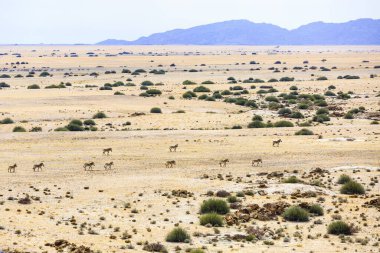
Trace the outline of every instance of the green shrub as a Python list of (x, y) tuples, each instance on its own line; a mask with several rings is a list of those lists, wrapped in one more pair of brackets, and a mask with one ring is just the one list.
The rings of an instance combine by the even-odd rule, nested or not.
[(197, 96), (194, 92), (190, 91), (185, 92), (182, 96), (183, 98), (188, 99), (192, 99), (193, 97), (197, 97)]
[(322, 77), (319, 77), (315, 80), (319, 81), (323, 81), (328, 80), (328, 78), (324, 76), (320, 76)]
[(204, 253), (206, 252), (201, 249), (193, 249), (189, 252), (192, 253)]
[(235, 125), (231, 128), (234, 129), (242, 129), (242, 126), (238, 125)]
[(324, 95), (327, 96), (335, 96), (337, 95), (333, 92), (329, 90), (327, 91), (326, 91)]
[(283, 183), (297, 183), (302, 182), (295, 176), (291, 176), (288, 178), (283, 180)]
[(279, 121), (274, 123), (274, 127), (294, 127), (294, 124), (292, 122), (288, 121)]
[(273, 96), (269, 96), (265, 98), (265, 101), (272, 102), (277, 102), (278, 104), (279, 101), (277, 97)]
[(298, 105), (298, 109), (308, 109), (309, 105), (305, 103), (301, 103)]
[(290, 118), (300, 119), (304, 118), (304, 115), (300, 112), (293, 112), (290, 116)]
[(83, 125), (82, 121), (77, 119), (75, 119), (71, 120), (71, 122), (69, 124), (81, 126)]
[(44, 71), (42, 72), (41, 72), (39, 76), (42, 77), (46, 77), (51, 75), (47, 72), (45, 71)]
[(84, 129), (81, 125), (73, 124), (70, 123), (70, 124), (65, 127), (66, 128), (70, 131), (84, 131)]
[(291, 109), (287, 108), (281, 108), (278, 112), (279, 115), (290, 115), (292, 113)]
[(83, 125), (90, 126), (96, 125), (95, 121), (91, 119), (88, 119), (83, 122), (85, 124)]
[(354, 115), (351, 113), (349, 112), (345, 114), (344, 119), (354, 119)]
[(12, 124), (15, 122), (10, 118), (5, 118), (2, 120), (0, 120), (0, 124)]
[(352, 228), (351, 226), (346, 223), (342, 221), (335, 221), (331, 223), (330, 223), (327, 229), (328, 233), (328, 234), (339, 235), (350, 235), (353, 233)]
[(113, 94), (116, 95), (125, 95), (123, 92), (117, 91)]
[(161, 109), (157, 107), (153, 107), (152, 109), (151, 107), (150, 113), (162, 113)]
[(308, 209), (309, 213), (310, 213), (314, 214), (318, 216), (322, 216), (324, 213), (324, 211), (322, 207), (321, 206), (317, 204), (315, 204), (311, 205)]
[(287, 221), (304, 222), (308, 221), (309, 219), (309, 213), (305, 210), (302, 208), (298, 206), (291, 206), (284, 211), (283, 216)]
[(212, 81), (207, 80), (207, 81), (202, 82), (201, 84), (214, 84), (214, 82)]
[(40, 127), (33, 127), (28, 131), (31, 132), (42, 132), (42, 128)]
[(202, 214), (209, 213), (225, 214), (229, 212), (229, 208), (227, 203), (225, 200), (219, 199), (208, 199), (203, 202), (201, 206), (200, 211)]
[(346, 175), (347, 174), (342, 174), (338, 179), (337, 183), (340, 184), (344, 184), (350, 181), (351, 181), (351, 180), (350, 176)]
[(311, 130), (303, 128), (303, 129), (300, 130), (295, 133), (295, 135), (312, 135), (314, 134)]
[(166, 239), (167, 242), (174, 242), (178, 243), (189, 242), (190, 240), (190, 236), (187, 232), (187, 231), (182, 228), (178, 227), (179, 228), (174, 228), (172, 231), (167, 234)]
[(107, 118), (107, 115), (103, 112), (100, 112), (96, 113), (93, 117), (93, 119), (100, 119)]
[(313, 117), (313, 121), (316, 122), (322, 123), (326, 121), (330, 121), (330, 119), (328, 115), (324, 114), (319, 114), (321, 115), (317, 115)]
[(286, 77), (282, 77), (282, 79), (281, 77), (279, 81), (282, 82), (289, 82), (294, 81), (294, 78)]
[(252, 119), (254, 121), (263, 121), (263, 120), (262, 116), (258, 115), (254, 115)]
[(13, 128), (13, 132), (26, 132), (26, 129), (25, 128), (20, 126), (17, 126)]
[(247, 127), (250, 128), (265, 128), (266, 126), (266, 124), (261, 121), (257, 120), (250, 122)]
[(216, 213), (206, 213), (208, 214), (201, 215), (200, 218), (200, 225), (204, 225), (203, 226), (210, 224), (215, 227), (219, 227), (223, 226), (223, 220), (222, 216), (221, 216)]
[(184, 80), (182, 84), (185, 85), (195, 85), (196, 83), (192, 81), (189, 80), (185, 80), (185, 82)]
[(193, 92), (210, 92), (210, 89), (206, 87), (202, 86), (199, 86), (195, 88), (194, 87)]
[(152, 96), (161, 95), (162, 93), (160, 90), (156, 89), (150, 89), (146, 91), (146, 93)]
[(341, 187), (340, 192), (340, 193), (344, 194), (355, 195), (361, 195), (365, 193), (365, 190), (363, 186), (359, 183), (351, 180), (352, 181), (347, 182)]
[(329, 110), (325, 108), (321, 108), (317, 110), (316, 113), (318, 115), (324, 114), (328, 115), (329, 114)]
[(149, 81), (143, 81), (141, 84), (141, 86), (152, 86), (155, 84), (153, 82)]
[(227, 199), (228, 202), (230, 203), (234, 203), (238, 201), (237, 197), (235, 196), (229, 196)]
[(26, 88), (29, 89), (40, 89), (40, 86), (36, 84), (31, 84), (33, 85), (30, 85)]
[(66, 128), (68, 127), (59, 127), (54, 130), (55, 131), (59, 132), (62, 131), (70, 131)]

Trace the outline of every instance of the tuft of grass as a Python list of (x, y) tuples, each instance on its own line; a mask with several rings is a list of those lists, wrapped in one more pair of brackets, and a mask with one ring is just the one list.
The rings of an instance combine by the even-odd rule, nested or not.
[(200, 218), (200, 225), (204, 226), (209, 224), (213, 226), (214, 227), (219, 227), (223, 226), (223, 217), (216, 213), (206, 213), (208, 214), (201, 215)]
[(346, 223), (342, 221), (335, 221), (331, 223), (330, 223), (327, 229), (328, 233), (328, 234), (339, 235), (351, 235), (353, 232), (353, 230), (351, 226)]
[(225, 214), (229, 212), (229, 207), (226, 201), (221, 199), (208, 199), (203, 202), (201, 206), (200, 211), (202, 214), (209, 213)]
[(309, 219), (309, 213), (305, 210), (302, 208), (298, 206), (291, 206), (284, 211), (283, 216), (287, 221), (304, 222), (308, 221)]
[(365, 193), (365, 190), (363, 186), (359, 183), (351, 180), (343, 185), (340, 190), (340, 193), (344, 194), (355, 195), (361, 195)]
[(179, 228), (174, 228), (172, 231), (167, 234), (166, 239), (167, 242), (178, 242), (176, 243), (190, 242), (190, 236), (187, 232), (187, 231), (182, 228), (178, 227)]

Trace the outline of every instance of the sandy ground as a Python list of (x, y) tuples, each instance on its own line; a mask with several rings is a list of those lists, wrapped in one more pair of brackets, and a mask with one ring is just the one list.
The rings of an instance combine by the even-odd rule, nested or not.
[[(380, 232), (380, 209), (364, 205), (370, 200), (380, 197), (380, 127), (370, 123), (379, 118), (379, 77), (370, 78), (371, 74), (380, 75), (380, 70), (373, 67), (380, 64), (380, 47), (157, 47), (40, 46), (16, 47), (0, 47), (0, 52), (9, 54), (0, 56), (0, 74), (10, 74), (12, 78), (1, 78), (0, 83), (5, 82), (12, 87), (0, 89), (0, 120), (8, 117), (14, 120), (14, 124), (0, 124), (0, 250), (12, 252), (56, 252), (55, 248), (47, 245), (61, 239), (102, 252), (143, 252), (143, 244), (159, 242), (170, 252), (204, 247), (205, 252), (379, 252)], [(323, 94), (329, 85), (337, 86), (335, 91), (353, 92), (352, 98), (347, 100), (327, 98), (327, 102), (342, 108), (343, 113), (363, 105), (367, 110), (352, 119), (331, 117), (329, 124), (313, 124), (308, 128), (315, 133), (309, 136), (294, 136), (301, 127), (248, 129), (247, 125), (255, 114), (273, 122), (283, 119), (275, 112), (268, 109), (252, 110), (246, 107), (218, 101), (184, 100), (181, 95), (207, 79), (216, 83), (206, 86), (213, 91), (240, 85), (251, 91), (245, 97), (264, 103), (256, 93), (260, 85), (272, 85), (280, 92), (289, 92), (290, 85), (297, 85), (300, 93)], [(206, 192), (224, 190), (232, 194), (251, 191), (255, 194), (238, 198), (242, 206), (284, 201), (294, 206), (303, 202), (320, 204), (324, 209), (325, 215), (311, 218), (307, 223), (287, 222), (280, 215), (271, 221), (252, 220), (238, 225), (225, 225), (216, 229), (199, 225), (199, 208), (203, 201), (210, 198)], [(108, 118), (95, 120), (99, 131), (67, 132), (55, 132), (56, 128), (65, 126), (73, 119), (90, 119), (98, 111), (106, 112)], [(367, 193), (358, 197), (339, 193), (338, 177), (344, 173), (364, 185)], [(338, 214), (343, 221), (355, 224), (360, 230), (351, 236), (341, 237), (327, 234), (327, 226)], [(248, 89), (252, 84), (229, 84), (227, 78), (231, 76), (241, 81), (251, 77), (265, 80), (287, 76), (296, 78), (294, 82), (285, 82), (256, 84), (256, 89)], [(234, 235), (247, 235), (246, 229), (251, 226), (270, 229), (274, 235), (252, 242), (230, 238)], [(166, 234), (178, 225), (188, 231), (191, 236), (191, 243), (171, 243), (165, 241)], [(154, 87), (164, 92), (160, 97), (140, 97), (140, 83), (145, 80), (165, 84)], [(125, 68), (132, 70), (142, 68), (146, 70), (163, 69), (167, 71), (166, 75), (143, 74), (136, 76), (120, 73)], [(126, 82), (129, 77), (137, 86), (115, 87), (110, 91), (98, 90), (105, 83)], [(323, 184), (313, 186), (313, 178), (307, 176), (316, 167), (329, 172), (317, 178)], [(14, 126), (22, 126), (27, 130), (41, 126), (42, 132), (12, 133)], [(308, 119), (285, 119), (296, 123), (311, 119), (317, 108), (302, 111)], [(43, 89), (46, 85), (70, 82), (72, 86), (62, 89)], [(304, 182), (296, 184), (283, 184), (282, 179), (295, 175)], [(186, 198), (173, 196), (172, 190), (188, 190), (192, 195)], [(318, 192), (316, 197), (291, 196), (297, 192)], [(93, 171), (83, 171), (83, 163), (92, 161), (96, 164)], [(46, 166), (41, 172), (33, 172), (32, 166), (42, 161)], [(347, 80), (336, 79), (341, 75), (358, 75), (361, 79)], [(293, 70), (295, 66), (317, 66), (316, 70)], [(30, 205), (17, 202), (27, 194), (32, 198)], [(261, 166), (251, 167), (251, 160), (260, 158), (264, 161)], [(163, 114), (150, 114), (151, 107), (161, 107)], [(44, 67), (53, 77), (37, 77)], [(191, 80), (198, 83), (183, 89), (183, 80)], [(104, 171), (104, 164), (111, 161), (115, 164), (111, 171)], [(16, 173), (7, 173), (7, 167), (17, 162)], [(268, 178), (265, 173), (282, 172), (282, 177)], [(169, 160), (176, 160), (174, 168), (165, 168), (165, 162)], [(103, 148), (112, 147), (113, 151), (109, 156), (102, 154)], [(281, 147), (272, 147), (272, 141), (282, 138)], [(31, 83), (42, 86), (39, 90), (26, 89)], [(230, 159), (226, 167), (219, 167), (220, 159)], [(337, 68), (327, 72), (318, 70), (321, 66)], [(178, 152), (169, 152), (169, 146), (178, 144)], [(24, 77), (34, 68), (37, 74), (29, 78)], [(318, 76), (326, 76), (328, 81), (314, 81)], [(133, 54), (108, 57), (122, 52), (133, 52)], [(274, 73), (269, 67), (279, 67), (280, 73)], [(126, 96), (114, 96), (115, 91), (122, 91)], [(92, 52), (99, 57), (87, 57), (87, 52)], [(190, 69), (203, 70), (195, 73), (183, 71)], [(115, 70), (117, 74), (103, 74), (108, 70)], [(101, 74), (96, 78), (88, 75), (93, 72)], [(73, 52), (79, 57), (63, 57)], [(229, 129), (238, 124), (244, 129)], [(137, 112), (143, 112), (143, 116), (132, 116)], [(30, 64), (10, 64), (18, 61)], [(15, 57), (14, 53), (21, 53), (21, 58)], [(85, 88), (85, 84), (99, 87)], [(261, 64), (248, 64), (253, 60)], [(182, 109), (186, 113), (174, 113)], [(64, 73), (73, 73), (65, 78)], [(14, 78), (19, 73), (23, 78)], [(279, 66), (275, 61), (283, 61)]]

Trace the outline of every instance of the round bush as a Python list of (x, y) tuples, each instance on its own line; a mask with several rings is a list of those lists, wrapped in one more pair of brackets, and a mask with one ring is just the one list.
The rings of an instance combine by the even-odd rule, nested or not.
[(317, 110), (316, 113), (318, 115), (326, 114), (327, 116), (329, 114), (329, 110), (325, 108), (321, 108)]
[(308, 221), (309, 219), (309, 215), (307, 211), (302, 208), (298, 206), (291, 206), (284, 211), (283, 216), (287, 221), (304, 222)]
[(155, 108), (151, 108), (150, 113), (162, 113), (161, 109), (157, 107), (153, 107)]
[(365, 189), (364, 188), (360, 183), (353, 181), (349, 181), (342, 186), (340, 190), (340, 193), (344, 194), (355, 195), (361, 195), (365, 193)]
[(338, 179), (337, 183), (340, 184), (344, 184), (350, 181), (351, 181), (351, 180), (350, 176), (346, 175), (347, 174), (342, 174)]
[(85, 120), (83, 123), (85, 124), (83, 125), (90, 126), (96, 125), (95, 121), (91, 119), (87, 119), (89, 120)]
[(4, 119), (0, 121), (0, 124), (12, 124), (15, 122), (10, 118), (4, 118)]
[(277, 97), (273, 96), (269, 96), (265, 98), (265, 101), (272, 102), (277, 102), (278, 104), (279, 100), (278, 101)]
[(189, 252), (192, 253), (204, 253), (206, 252), (201, 249), (193, 249)]
[(73, 124), (70, 123), (70, 124), (65, 127), (70, 131), (84, 131), (83, 127), (81, 125)]
[(250, 122), (247, 127), (250, 128), (265, 128), (266, 126), (266, 124), (261, 121), (257, 120)]
[(209, 213), (225, 214), (229, 212), (229, 208), (227, 203), (225, 200), (219, 199), (208, 199), (203, 202), (201, 206), (200, 211), (202, 214)]
[(195, 88), (194, 87), (193, 92), (210, 92), (210, 89), (206, 87), (202, 86), (199, 86)]
[(301, 181), (295, 176), (291, 176), (288, 178), (283, 180), (283, 183), (298, 183)]
[(263, 120), (262, 116), (258, 115), (254, 115), (252, 119), (254, 121), (263, 121)]
[(227, 199), (228, 202), (230, 203), (234, 203), (238, 201), (237, 197), (235, 196), (229, 196)]
[(201, 215), (200, 218), (200, 225), (204, 226), (210, 224), (215, 227), (219, 227), (223, 226), (223, 218), (219, 215), (216, 213), (206, 213), (208, 214)]
[(179, 243), (188, 242), (190, 241), (190, 236), (187, 232), (187, 231), (181, 228), (174, 228), (172, 231), (167, 234), (166, 239), (167, 242), (175, 242)]
[(350, 235), (352, 234), (352, 230), (350, 226), (346, 223), (342, 221), (335, 221), (331, 223), (330, 223), (327, 229), (328, 230), (328, 234), (341, 235), (341, 234), (346, 235)]
[(274, 123), (274, 127), (294, 127), (294, 124), (292, 122), (286, 121), (279, 121)]
[(304, 128), (300, 130), (295, 133), (295, 135), (312, 135), (314, 134), (311, 130)]
[(25, 128), (20, 126), (17, 126), (13, 128), (13, 132), (26, 132), (26, 129)]
[(83, 125), (82, 121), (77, 119), (73, 119), (75, 120), (72, 120), (69, 124), (81, 126)]
[(311, 213), (314, 214), (318, 216), (322, 216), (324, 214), (324, 210), (323, 209), (320, 205), (316, 204), (313, 204), (313, 206), (312, 204), (308, 210), (310, 214)]
[(26, 88), (29, 89), (40, 89), (40, 86), (36, 84), (31, 84), (33, 85), (30, 85)]
[(152, 86), (155, 84), (153, 82), (149, 81), (143, 81), (141, 84), (141, 86)]
[(98, 119), (107, 118), (106, 114), (103, 112), (100, 112), (96, 113), (93, 117), (93, 119)]

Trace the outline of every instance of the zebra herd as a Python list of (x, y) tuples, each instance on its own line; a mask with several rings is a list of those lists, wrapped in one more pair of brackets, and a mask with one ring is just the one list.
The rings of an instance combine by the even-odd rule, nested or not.
[[(94, 166), (95, 168), (95, 164), (92, 160), (91, 162), (88, 162), (84, 163), (83, 167), (85, 171), (93, 171)], [(42, 162), (38, 164), (35, 164), (32, 168), (34, 172), (38, 172), (43, 170), (42, 169), (46, 165)], [(263, 161), (260, 157), (259, 159), (252, 160), (251, 166), (257, 166), (262, 165)], [(165, 167), (168, 168), (172, 168), (176, 165), (176, 161), (172, 160), (165, 162)], [(106, 163), (105, 162), (104, 169), (107, 171), (111, 170), (114, 165), (113, 161)], [(15, 173), (16, 171), (17, 165), (16, 163), (14, 164), (9, 166), (8, 169), (8, 173)], [(222, 167), (226, 167), (229, 162), (229, 159), (224, 159), (219, 161), (219, 166)], [(103, 155), (109, 155), (113, 152), (112, 148), (107, 148), (103, 149)], [(172, 146), (169, 146), (169, 152), (176, 152), (179, 145), (177, 144), (176, 144)], [(279, 147), (279, 146), (282, 141), (283, 140), (279, 139), (272, 142), (272, 146), (275, 147)]]

